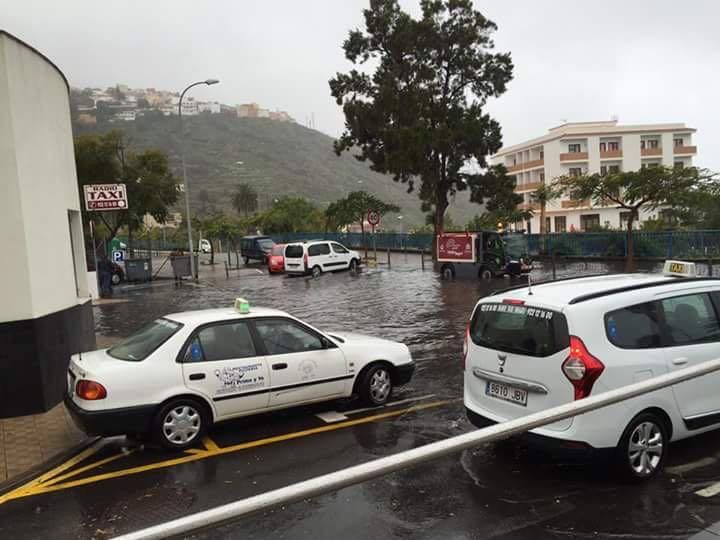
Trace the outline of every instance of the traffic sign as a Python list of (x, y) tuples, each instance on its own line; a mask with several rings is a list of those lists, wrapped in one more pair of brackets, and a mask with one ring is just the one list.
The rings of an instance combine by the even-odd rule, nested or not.
[(120, 250), (113, 250), (111, 256), (112, 254), (112, 261), (115, 263), (119, 263), (124, 261), (124, 251)]
[(93, 184), (84, 186), (85, 204), (87, 211), (102, 211), (127, 210), (128, 206), (127, 193), (125, 184), (122, 183), (118, 184)]
[(370, 210), (367, 215), (367, 220), (368, 222), (373, 228), (377, 226), (380, 222), (380, 215), (378, 212)]

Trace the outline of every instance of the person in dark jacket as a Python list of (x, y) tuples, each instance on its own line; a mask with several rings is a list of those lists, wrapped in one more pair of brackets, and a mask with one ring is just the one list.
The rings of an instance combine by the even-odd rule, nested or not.
[(111, 263), (108, 259), (107, 256), (103, 254), (98, 263), (98, 271), (100, 286), (100, 296), (103, 298), (112, 296), (112, 278), (113, 268)]

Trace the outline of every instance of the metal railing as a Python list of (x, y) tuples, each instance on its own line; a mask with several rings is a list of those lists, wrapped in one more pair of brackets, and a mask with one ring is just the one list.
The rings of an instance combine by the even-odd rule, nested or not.
[(283, 504), (287, 504), (330, 492), (436, 459), (487, 443), (523, 433), (545, 425), (582, 414), (720, 370), (720, 358), (718, 358), (630, 385), (505, 422), (347, 468), (184, 517), (117, 537), (121, 540), (157, 539), (191, 534), (201, 530), (226, 524), (255, 513)]

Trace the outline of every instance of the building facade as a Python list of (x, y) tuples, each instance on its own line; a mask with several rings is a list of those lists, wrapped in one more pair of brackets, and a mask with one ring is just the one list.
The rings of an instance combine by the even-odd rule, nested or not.
[[(546, 135), (515, 145), (503, 148), (489, 160), (494, 164), (503, 164), (516, 179), (516, 192), (524, 198), (519, 207), (534, 211), (532, 219), (515, 227), (533, 233), (540, 232), (540, 206), (532, 200), (532, 192), (545, 183), (549, 183), (561, 176), (638, 170), (642, 167), (655, 165), (672, 166), (691, 166), (697, 150), (693, 142), (695, 130), (680, 123), (669, 124), (621, 125), (613, 121), (567, 123), (549, 130)], [(627, 213), (616, 206), (594, 207), (591, 201), (574, 201), (564, 196), (546, 204), (545, 232), (563, 232), (582, 231), (599, 227), (622, 228), (627, 222)], [(640, 212), (639, 222), (658, 217), (658, 212)]]
[(7, 33), (0, 31), (0, 229), (3, 233), (4, 257), (0, 290), (0, 417), (16, 416), (47, 411), (61, 401), (67, 386), (67, 367), (71, 353), (93, 349), (95, 345), (93, 314), (89, 293), (80, 204), (75, 165), (68, 86), (65, 77), (50, 61), (34, 49)]

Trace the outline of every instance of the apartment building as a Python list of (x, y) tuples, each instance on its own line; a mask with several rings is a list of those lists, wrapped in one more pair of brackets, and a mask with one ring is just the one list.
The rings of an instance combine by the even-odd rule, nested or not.
[[(698, 149), (693, 143), (694, 129), (680, 123), (636, 125), (619, 125), (616, 120), (608, 121), (567, 123), (551, 129), (543, 136), (515, 145), (503, 148), (489, 160), (494, 164), (504, 164), (516, 180), (516, 192), (524, 198), (519, 207), (533, 210), (534, 216), (524, 224), (516, 224), (516, 228), (535, 233), (540, 232), (540, 209), (538, 204), (533, 202), (531, 195), (534, 190), (560, 176), (637, 170), (645, 166), (691, 166)], [(561, 232), (582, 231), (599, 226), (622, 228), (627, 222), (627, 213), (613, 205), (597, 207), (590, 201), (574, 201), (564, 196), (547, 204), (545, 230), (549, 232)], [(657, 217), (656, 212), (641, 212), (640, 222)]]

